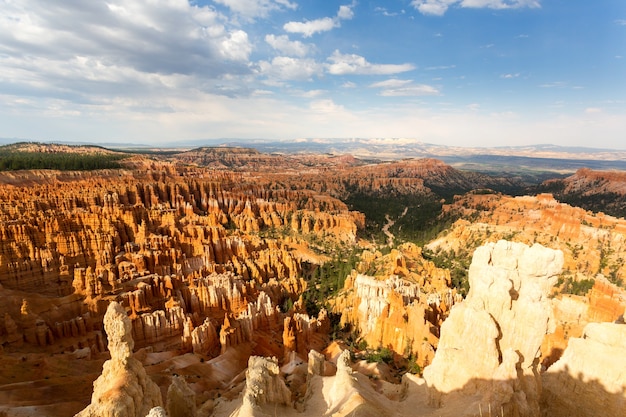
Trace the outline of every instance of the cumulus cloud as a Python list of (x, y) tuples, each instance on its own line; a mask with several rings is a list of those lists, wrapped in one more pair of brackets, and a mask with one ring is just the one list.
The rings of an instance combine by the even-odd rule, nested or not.
[(374, 64), (367, 61), (364, 57), (354, 54), (343, 54), (336, 50), (328, 59), (329, 63), (326, 68), (330, 74), (337, 75), (357, 74), (360, 75), (390, 75), (410, 71), (416, 68), (414, 65), (409, 63), (401, 64)]
[(187, 1), (175, 0), (157, 3), (133, 0), (50, 2), (43, 7), (37, 0), (25, 0), (18, 2), (0, 2), (0, 53), (5, 57), (0, 62), (0, 71), (4, 76), (0, 83), (0, 89), (27, 95), (51, 96), (79, 101), (95, 100), (94, 95), (131, 95), (133, 91), (175, 87), (188, 83), (207, 88), (206, 81), (218, 79), (235, 74), (242, 76), (250, 72), (248, 63), (252, 48), (246, 32), (238, 28), (231, 28), (226, 18), (210, 7), (191, 6)]
[(311, 80), (316, 75), (320, 75), (323, 71), (322, 65), (312, 59), (295, 58), (293, 57), (280, 56), (272, 59), (272, 62), (264, 61), (259, 62), (259, 67), (261, 75), (281, 80)]
[(273, 48), (279, 52), (285, 55), (302, 57), (308, 55), (312, 48), (312, 46), (303, 43), (299, 41), (291, 41), (287, 35), (276, 36), (272, 34), (265, 35), (265, 41)]
[(305, 37), (310, 37), (317, 33), (326, 32), (341, 26), (341, 20), (351, 20), (354, 16), (353, 8), (356, 4), (354, 3), (350, 5), (341, 5), (335, 17), (325, 17), (318, 19), (299, 22), (291, 21), (284, 24), (283, 29), (290, 33), (298, 33)]
[(465, 8), (480, 8), (501, 9), (532, 8), (536, 8), (541, 7), (539, 0), (412, 0), (411, 5), (421, 13), (427, 15), (431, 15), (442, 16), (451, 6), (459, 6)]
[(433, 86), (422, 84), (414, 84), (412, 80), (390, 79), (387, 80), (370, 84), (370, 88), (381, 88), (381, 92), (379, 93), (381, 96), (394, 97), (419, 96), (432, 95), (438, 95), (439, 91)]
[(217, 3), (225, 6), (244, 17), (252, 19), (260, 17), (267, 17), (270, 12), (278, 10), (287, 9), (295, 10), (297, 7), (297, 3), (286, 0), (213, 0)]

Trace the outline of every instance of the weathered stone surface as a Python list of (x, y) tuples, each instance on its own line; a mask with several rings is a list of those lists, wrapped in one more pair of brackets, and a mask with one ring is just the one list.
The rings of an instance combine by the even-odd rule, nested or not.
[(471, 396), (479, 396), (479, 401), (495, 410), (503, 409), (508, 413), (521, 416), (538, 416), (541, 382), (538, 374), (541, 343), (545, 334), (550, 331), (550, 303), (548, 297), (551, 287), (563, 265), (563, 253), (536, 245), (529, 247), (523, 244), (502, 241), (480, 247), (475, 252), (469, 272), (470, 291), (465, 301), (453, 307), (448, 318), (442, 325), (439, 345), (432, 364), (423, 371), (430, 390), (431, 402), (435, 405), (445, 407), (451, 392), (455, 399), (461, 396), (471, 403), (477, 400)]
[(330, 328), (330, 322), (326, 310), (322, 309), (317, 318), (311, 318), (306, 314), (295, 313), (292, 317), (288, 317), (284, 318), (283, 331), (284, 358), (287, 359), (291, 352), (295, 352), (303, 359), (307, 358), (311, 350), (321, 350), (328, 344), (328, 335)]
[(175, 376), (172, 380), (167, 392), (167, 413), (168, 417), (195, 417), (196, 413), (196, 398), (195, 394), (187, 384), (183, 377)]
[(555, 416), (588, 417), (600, 415), (615, 416), (626, 415), (626, 335), (626, 325), (613, 323), (590, 323), (585, 328), (582, 337), (570, 339), (563, 356), (543, 374), (543, 384), (542, 405), (546, 415)]
[(160, 390), (147, 374), (141, 363), (132, 357), (134, 342), (131, 335), (131, 322), (122, 306), (116, 302), (111, 302), (107, 310), (104, 321), (104, 325), (108, 340), (108, 347), (111, 354), (111, 359), (104, 363), (102, 374), (94, 383), (94, 389), (91, 404), (75, 416), (78, 417), (145, 417), (153, 407), (163, 406)]
[(291, 394), (280, 374), (280, 370), (278, 366), (278, 361), (274, 358), (267, 358), (251, 356), (249, 360), (248, 367), (246, 371), (246, 382), (243, 394), (243, 403), (234, 415), (235, 417), (256, 416), (261, 416), (270, 415), (263, 411), (263, 406), (271, 404), (282, 405), (291, 405)]
[(424, 259), (420, 248), (412, 244), (404, 244), (387, 255), (365, 253), (363, 262), (357, 267), (358, 271), (371, 269), (371, 265), (377, 265), (376, 276), (370, 276), (354, 271), (346, 280), (343, 291), (334, 302), (333, 311), (341, 315), (341, 323), (352, 325), (363, 340), (372, 348), (388, 347), (401, 355), (413, 354), (421, 367), (429, 364), (438, 341), (439, 329), (449, 309), (459, 299), (449, 287), (450, 279), (449, 272), (435, 267), (433, 263)]

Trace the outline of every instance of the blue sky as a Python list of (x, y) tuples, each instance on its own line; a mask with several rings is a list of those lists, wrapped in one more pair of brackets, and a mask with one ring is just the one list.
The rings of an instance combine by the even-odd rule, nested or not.
[(626, 149), (626, 0), (469, 0), (343, 1), (325, 0), (58, 0), (0, 0), (0, 136), (39, 140), (141, 143), (160, 145), (175, 144), (177, 140), (225, 138), (291, 140), (302, 138), (404, 138), (445, 145), (491, 146), (545, 143)]

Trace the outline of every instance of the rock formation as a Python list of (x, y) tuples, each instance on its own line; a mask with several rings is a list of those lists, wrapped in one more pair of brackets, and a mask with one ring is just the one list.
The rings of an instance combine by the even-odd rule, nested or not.
[[(27, 171), (0, 173), (0, 282), (0, 412), (56, 417), (97, 415), (164, 415), (157, 391), (169, 393), (166, 407), (171, 414), (191, 414), (197, 401), (197, 415), (230, 415), (240, 405), (234, 403), (244, 388), (244, 372), (250, 356), (276, 357), (256, 378), (251, 375), (250, 390), (270, 384), (277, 395), (248, 397), (247, 407), (273, 415), (276, 406), (287, 415), (387, 415), (410, 416), (418, 409), (431, 416), (455, 415), (448, 406), (455, 393), (432, 396), (442, 408), (428, 406), (426, 384), (416, 376), (405, 375), (401, 384), (392, 364), (349, 364), (348, 352), (339, 357), (340, 341), (327, 348), (330, 332), (341, 334), (336, 315), (374, 349), (385, 347), (424, 366), (433, 361), (442, 324), (460, 298), (451, 287), (451, 273), (427, 260), (418, 246), (406, 243), (384, 256), (364, 240), (357, 241), (357, 231), (365, 226), (364, 214), (352, 211), (339, 198), (388, 195), (428, 198), (440, 204), (434, 189), (461, 191), (478, 186), (495, 188), (513, 185), (511, 181), (461, 172), (433, 159), (370, 164), (346, 156), (310, 155), (268, 155), (248, 150), (200, 149), (163, 159), (134, 156), (123, 161), (123, 168), (89, 172)], [(593, 291), (582, 297), (558, 295), (552, 305), (556, 326), (555, 339), (543, 339), (548, 352), (564, 350), (570, 338), (580, 335), (588, 321), (612, 321), (621, 314), (623, 292), (613, 285), (625, 274), (623, 263), (626, 227), (620, 219), (568, 207), (547, 196), (515, 198), (477, 193), (457, 198), (446, 214), (461, 212), (478, 222), (457, 221), (442, 246), (471, 249), (488, 239), (512, 236), (528, 243), (536, 241), (564, 252), (567, 273), (576, 279), (604, 274), (609, 283), (597, 279)], [(501, 324), (515, 317), (543, 316), (543, 303), (530, 313), (521, 307), (522, 289), (511, 285), (509, 309), (478, 297), (480, 282), (470, 300), (483, 300), (491, 315), (485, 331), (492, 331), (494, 321), (500, 326), (495, 350), (503, 356), (486, 360), (498, 378), (514, 381), (496, 385), (504, 392), (486, 399), (483, 404), (498, 404), (497, 398), (514, 398), (505, 404), (533, 407), (534, 346), (539, 333)], [(329, 271), (346, 285), (337, 297), (329, 296), (330, 310), (311, 316), (306, 291), (327, 295), (333, 286), (310, 277), (317, 271)], [(363, 251), (355, 271), (345, 268), (338, 278), (334, 266), (348, 250)], [(546, 353), (546, 367), (560, 357)], [(109, 341), (110, 361), (106, 352), (105, 333)], [(444, 388), (434, 376), (428, 382)], [(284, 381), (289, 393), (277, 381)]]
[(108, 348), (112, 358), (104, 363), (102, 375), (94, 383), (94, 390), (91, 403), (88, 407), (76, 415), (76, 417), (145, 417), (153, 407), (163, 406), (160, 389), (150, 378), (140, 362), (132, 357), (134, 344), (131, 334), (131, 322), (122, 306), (116, 302), (111, 302), (104, 319), (104, 326), (108, 339)]
[(196, 400), (195, 393), (192, 391), (183, 378), (177, 376), (172, 379), (172, 382), (167, 391), (167, 413), (168, 417), (195, 417), (196, 413)]
[(261, 416), (270, 415), (268, 405), (280, 405), (282, 406), (291, 404), (291, 393), (280, 375), (280, 370), (276, 359), (251, 356), (249, 360), (248, 367), (246, 374), (246, 380), (242, 404), (238, 411), (233, 415), (234, 417)]
[(505, 415), (528, 416), (538, 416), (541, 387), (539, 372), (540, 347), (544, 336), (551, 331), (551, 310), (548, 295), (563, 264), (563, 253), (536, 245), (529, 247), (523, 244), (502, 241), (480, 247), (475, 251), (469, 273), (470, 291), (464, 302), (453, 307), (448, 318), (441, 327), (441, 338), (432, 364), (423, 371), (430, 390), (431, 402), (435, 405), (445, 407), (447, 402), (466, 400), (470, 415), (475, 415), (475, 403), (483, 404), (483, 409), (504, 410)]
[(545, 414), (556, 417), (588, 417), (600, 415), (613, 416), (622, 416), (626, 414), (626, 325), (613, 323), (591, 323), (586, 326), (582, 337), (570, 339), (563, 355), (543, 376), (543, 387), (542, 402)]
[(595, 214), (582, 209), (558, 202), (549, 194), (514, 197), (497, 194), (467, 194), (463, 196), (457, 196), (454, 203), (443, 207), (443, 216), (460, 217), (454, 224), (449, 232), (426, 246), (433, 251), (446, 254), (451, 257), (463, 257), (470, 256), (473, 249), (485, 242), (494, 242), (500, 239), (510, 240), (528, 244), (538, 243), (544, 246), (560, 250), (564, 253), (564, 272), (573, 279), (594, 278), (599, 272), (616, 284), (626, 276), (626, 264), (619, 259), (626, 259), (626, 220), (599, 213)]
[(581, 168), (572, 175), (563, 179), (550, 179), (539, 186), (539, 190), (543, 190), (553, 193), (559, 201), (573, 204), (588, 210), (599, 211), (618, 217), (624, 217), (626, 213), (626, 173), (618, 171), (597, 171), (586, 168)]
[(449, 272), (435, 267), (433, 263), (423, 259), (420, 248), (412, 244), (404, 244), (384, 257), (380, 254), (364, 254), (362, 263), (357, 267), (357, 271), (374, 270), (375, 277), (356, 272), (347, 278), (342, 292), (335, 302), (334, 311), (341, 314), (341, 323), (351, 325), (369, 347), (376, 349), (386, 347), (401, 355), (415, 355), (420, 366), (426, 366), (431, 360), (439, 337), (439, 327), (447, 315), (448, 310), (459, 299), (449, 287)]

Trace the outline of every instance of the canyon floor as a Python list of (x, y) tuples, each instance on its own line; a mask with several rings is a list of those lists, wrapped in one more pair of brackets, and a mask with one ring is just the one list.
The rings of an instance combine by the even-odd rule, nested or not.
[(170, 416), (568, 416), (626, 416), (626, 287), (626, 172), (582, 169), (533, 182), (527, 177), (459, 170), (435, 158), (380, 161), (347, 155), (266, 153), (246, 148), (200, 148), (182, 151), (121, 152), (100, 148), (21, 143), (0, 152), (6, 170), (0, 172), (0, 416)]

